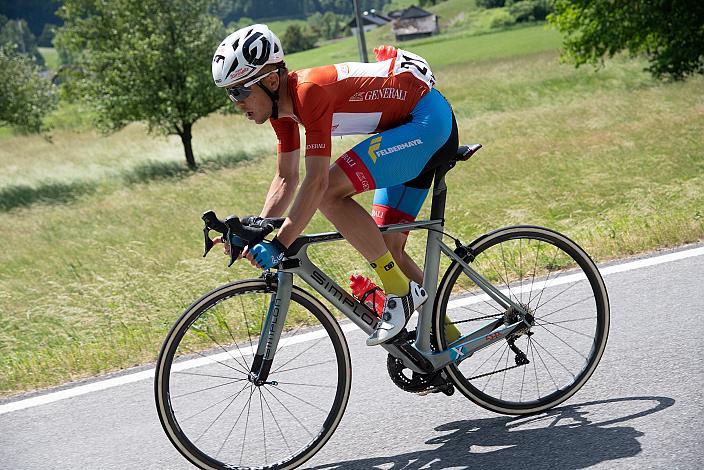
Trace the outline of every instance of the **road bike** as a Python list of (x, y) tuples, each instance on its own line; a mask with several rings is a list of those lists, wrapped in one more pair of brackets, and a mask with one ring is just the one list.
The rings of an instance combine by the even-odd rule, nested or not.
[[(370, 335), (379, 321), (378, 315), (342, 288), (308, 258), (309, 246), (343, 239), (339, 233), (302, 235), (289, 247), (277, 269), (265, 272), (258, 278), (240, 280), (218, 287), (191, 304), (171, 328), (160, 351), (155, 373), (155, 398), (160, 421), (171, 442), (187, 460), (202, 469), (290, 469), (300, 466), (318, 452), (336, 430), (348, 403), (351, 383), (351, 359), (344, 331), (358, 328)], [(417, 314), (416, 328), (411, 330), (412, 318), (406, 328), (390, 342), (380, 345), (388, 351), (387, 370), (394, 383), (407, 392), (452, 394), (456, 390), (484, 409), (511, 415), (527, 415), (547, 410), (567, 400), (587, 382), (602, 356), (607, 342), (610, 311), (606, 288), (599, 271), (587, 253), (568, 237), (544, 227), (521, 225), (492, 230), (466, 245), (445, 230), (446, 173), (459, 162), (468, 160), (482, 145), (460, 146), (453, 160), (435, 171), (430, 219), (381, 227), (384, 233), (427, 230), (423, 286), (430, 297)], [(206, 254), (213, 245), (209, 231), (221, 232), (230, 241), (235, 234), (253, 245), (283, 223), (283, 219), (241, 220), (233, 216), (221, 221), (211, 210), (203, 215)], [(351, 321), (341, 324), (319, 298), (325, 299)], [(447, 339), (446, 328), (453, 323), (462, 336)], [(316, 292), (317, 296), (293, 283), (294, 274)], [(448, 267), (439, 279), (441, 262)], [(444, 243), (445, 238), (454, 240), (454, 248)], [(240, 255), (233, 248), (231, 263)]]

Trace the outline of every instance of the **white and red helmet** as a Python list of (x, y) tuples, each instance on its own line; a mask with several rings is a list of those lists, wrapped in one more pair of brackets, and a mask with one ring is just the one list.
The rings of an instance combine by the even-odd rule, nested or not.
[(266, 25), (255, 24), (236, 31), (225, 38), (215, 52), (212, 63), (212, 73), (215, 84), (219, 87), (228, 87), (235, 83), (244, 81), (257, 75), (265, 65), (282, 62), (284, 58), (284, 52), (280, 40)]

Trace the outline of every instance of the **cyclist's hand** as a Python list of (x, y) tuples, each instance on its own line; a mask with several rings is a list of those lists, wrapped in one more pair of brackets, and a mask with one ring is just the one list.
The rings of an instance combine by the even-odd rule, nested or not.
[(253, 266), (263, 269), (270, 269), (278, 265), (283, 258), (286, 247), (275, 238), (271, 242), (263, 241), (255, 245), (250, 250), (248, 246), (243, 255), (247, 257)]
[[(231, 248), (233, 247), (241, 252), (242, 251), (246, 245), (246, 241), (235, 235), (231, 235), (231, 243), (225, 243), (226, 236), (225, 235), (218, 237), (213, 239), (214, 244), (223, 243), (223, 254), (230, 256)], [(243, 256), (240, 252), (238, 259)]]

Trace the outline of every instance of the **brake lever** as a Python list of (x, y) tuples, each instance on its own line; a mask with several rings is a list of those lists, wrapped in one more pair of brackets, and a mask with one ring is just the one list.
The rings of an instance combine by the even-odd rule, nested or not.
[(227, 235), (226, 233), (226, 239), (224, 242), (228, 244), (230, 248), (230, 260), (227, 267), (231, 267), (239, 257), (243, 250), (243, 247), (235, 247), (230, 243), (231, 237), (231, 229), (228, 225)]
[(204, 245), (205, 245), (203, 257), (205, 257), (208, 253), (213, 247), (215, 245), (212, 239), (210, 239), (209, 234), (210, 230), (207, 224), (206, 224), (203, 229), (204, 239)]

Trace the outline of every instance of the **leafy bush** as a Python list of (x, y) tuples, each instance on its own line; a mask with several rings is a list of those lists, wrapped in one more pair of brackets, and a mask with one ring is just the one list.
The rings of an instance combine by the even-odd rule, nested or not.
[(508, 5), (509, 12), (514, 18), (516, 22), (543, 21), (552, 10), (552, 5), (550, 0), (522, 0)]
[(0, 46), (0, 125), (11, 125), (28, 132), (41, 132), (46, 130), (43, 119), (56, 105), (56, 97), (52, 83), (48, 79), (41, 76), (37, 65), (33, 59), (17, 52), (12, 48), (6, 49)]
[(507, 9), (504, 8), (500, 9), (496, 9), (491, 19), (490, 26), (492, 29), (497, 28), (502, 28), (513, 25), (516, 21), (514, 16), (509, 13)]

